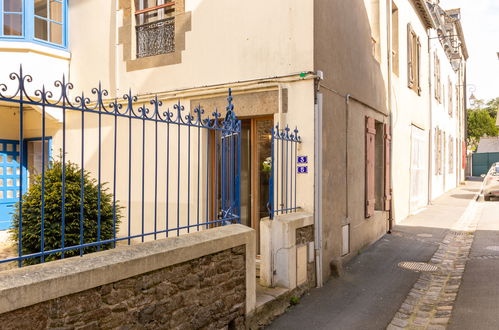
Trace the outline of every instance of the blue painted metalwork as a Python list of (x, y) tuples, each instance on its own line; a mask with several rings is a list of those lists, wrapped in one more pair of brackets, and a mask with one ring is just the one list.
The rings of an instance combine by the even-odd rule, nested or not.
[[(57, 92), (48, 91), (45, 86), (31, 94), (26, 88), (33, 80), (31, 76), (24, 74), (21, 67), (18, 73), (12, 73), (9, 77), (18, 86), (12, 91), (7, 84), (0, 84), (0, 101), (19, 107), (19, 155), (21, 164), (26, 159), (23, 110), (28, 106), (41, 107), (41, 140), (49, 142), (48, 149), (52, 150), (52, 144), (46, 134), (46, 109), (59, 109), (62, 113), (62, 143), (61, 158), (62, 162), (61, 195), (61, 219), (55, 224), (61, 228), (61, 240), (57, 246), (48, 248), (45, 233), (45, 227), (55, 228), (53, 223), (47, 223), (50, 209), (45, 209), (45, 167), (42, 168), (42, 188), (40, 242), (39, 251), (23, 252), (22, 240), (23, 224), (23, 194), (27, 189), (27, 172), (20, 171), (19, 204), (19, 231), (17, 255), (0, 261), (0, 263), (17, 261), (20, 267), (26, 259), (36, 258), (42, 262), (50, 255), (58, 254), (58, 258), (63, 258), (70, 251), (78, 251), (81, 256), (92, 247), (97, 250), (116, 246), (118, 241), (127, 241), (130, 245), (135, 238), (144, 241), (146, 237), (157, 239), (163, 232), (167, 238), (170, 232), (178, 234), (233, 223), (240, 223), (240, 169), (241, 123), (235, 115), (232, 94), (230, 88), (225, 118), (216, 109), (211, 116), (203, 117), (204, 111), (200, 106), (183, 116), (184, 106), (179, 102), (173, 106), (176, 116), (156, 96), (149, 101), (155, 110), (150, 111), (144, 102), (136, 109), (138, 98), (130, 91), (120, 99), (115, 98), (106, 103), (107, 91), (100, 85), (90, 91), (96, 97), (93, 101), (83, 93), (73, 99), (69, 95), (74, 86), (64, 78), (54, 83)], [(79, 214), (71, 210), (71, 215), (66, 211), (67, 190), (66, 161), (78, 162), (81, 170), (79, 174)], [(80, 128), (81, 145), (77, 159), (71, 159), (66, 152), (67, 144), (67, 111), (80, 114), (72, 117)], [(106, 237), (101, 229), (104, 182), (112, 179), (112, 213), (113, 233)], [(97, 119), (97, 167), (92, 174), (85, 146), (94, 137), (86, 133), (87, 127), (92, 127), (92, 118)], [(97, 210), (86, 210), (85, 175), (95, 175), (98, 189), (97, 198)], [(75, 217), (78, 231), (77, 245), (69, 245), (66, 233), (68, 216)], [(97, 237), (91, 237), (86, 226), (86, 218), (89, 211), (95, 211), (97, 215)], [(160, 227), (158, 223), (158, 191), (165, 192), (165, 224)], [(146, 182), (154, 181), (152, 216), (146, 206)], [(158, 165), (160, 151), (159, 130), (166, 128), (164, 165)], [(135, 221), (131, 205), (140, 205), (140, 233), (133, 232), (132, 221)], [(120, 206), (116, 196), (119, 186), (124, 187), (128, 184), (126, 207)], [(128, 226), (119, 236), (117, 228), (118, 214), (126, 219)], [(113, 162), (103, 162), (104, 145), (114, 151)], [(128, 161), (121, 165), (118, 159), (120, 147), (128, 151)], [(105, 128), (114, 129), (114, 133), (104, 135), (102, 129), (106, 118), (111, 118), (113, 123)], [(160, 169), (166, 174), (166, 186), (160, 188), (158, 177)], [(170, 125), (176, 126), (177, 139), (170, 142)], [(136, 136), (133, 123), (142, 124), (141, 137)], [(154, 159), (154, 173), (147, 171), (148, 159)], [(47, 146), (42, 142), (42, 164), (46, 162), (45, 153)], [(170, 148), (176, 144), (177, 154), (173, 156)], [(134, 168), (134, 160), (141, 163), (141, 169)], [(128, 145), (120, 143), (128, 134)], [(148, 155), (146, 150), (154, 150), (155, 155)], [(118, 134), (120, 123), (122, 128), (129, 127)], [(171, 214), (176, 214), (177, 219), (168, 219)], [(133, 178), (137, 175), (141, 175), (140, 182)], [(110, 178), (104, 177), (104, 173), (111, 173)], [(176, 164), (176, 172), (169, 167)], [(116, 170), (120, 164), (125, 170)], [(150, 135), (154, 133), (154, 146)], [(193, 138), (192, 134), (197, 134), (197, 140)], [(138, 156), (135, 151), (141, 148)], [(197, 148), (192, 145), (196, 140)], [(107, 142), (106, 136), (112, 136)], [(207, 195), (202, 198), (202, 192)]]
[(287, 126), (281, 129), (278, 124), (272, 128), (271, 139), (271, 174), (269, 184), (269, 199), (267, 207), (269, 214), (269, 218), (273, 219), (275, 215), (295, 212), (301, 208), (297, 203), (296, 195), (297, 183), (297, 147), (302, 141), (297, 128), (290, 133), (291, 129)]

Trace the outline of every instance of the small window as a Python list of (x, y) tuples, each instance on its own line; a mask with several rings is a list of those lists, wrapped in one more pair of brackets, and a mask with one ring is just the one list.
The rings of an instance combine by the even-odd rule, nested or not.
[(136, 22), (136, 57), (139, 58), (175, 52), (175, 1), (161, 0), (136, 0), (136, 10), (135, 14)]
[(63, 42), (63, 3), (59, 0), (35, 0), (34, 17), (34, 30), (35, 38), (38, 39), (61, 45)]
[(24, 9), (22, 0), (3, 0), (3, 35), (8, 36), (23, 36), (24, 33), (23, 28), (23, 16)]

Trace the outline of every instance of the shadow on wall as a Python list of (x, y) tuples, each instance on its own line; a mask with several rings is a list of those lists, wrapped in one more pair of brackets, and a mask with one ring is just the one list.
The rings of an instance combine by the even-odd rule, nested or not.
[[(380, 52), (380, 44), (385, 43), (384, 28), (379, 25), (379, 17), (383, 6), (377, 1), (354, 0), (350, 1), (335, 1), (321, 0), (316, 2), (314, 17), (315, 21), (315, 44), (314, 63), (315, 69), (324, 71), (324, 79), (321, 83), (323, 96), (323, 179), (324, 263), (334, 262), (341, 263), (342, 245), (341, 227), (349, 223), (352, 230), (349, 234), (349, 251), (355, 251), (377, 240), (387, 229), (386, 213), (377, 211), (375, 216), (367, 222), (365, 216), (365, 129), (366, 115), (380, 122), (388, 123), (388, 110), (386, 84), (382, 73), (386, 70), (386, 60)], [(346, 94), (351, 96), (347, 106)]]

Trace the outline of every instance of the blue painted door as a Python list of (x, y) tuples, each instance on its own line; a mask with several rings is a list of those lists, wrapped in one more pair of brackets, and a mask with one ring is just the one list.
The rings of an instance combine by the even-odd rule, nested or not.
[(14, 210), (14, 204), (19, 200), (20, 186), (20, 175), (21, 167), (19, 161), (19, 142), (11, 140), (0, 140), (0, 231), (9, 228), (11, 224), (12, 213)]

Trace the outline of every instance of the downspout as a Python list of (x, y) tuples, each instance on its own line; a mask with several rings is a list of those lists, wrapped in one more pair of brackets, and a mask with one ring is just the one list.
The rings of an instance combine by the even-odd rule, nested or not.
[(394, 175), (394, 168), (393, 163), (394, 155), (393, 144), (394, 121), (392, 111), (392, 71), (393, 73), (392, 65), (393, 67), (392, 58), (392, 12), (392, 0), (387, 0), (386, 6), (387, 36), (387, 52), (388, 74), (387, 72), (388, 82), (387, 91), (389, 119), (390, 123), (390, 128), (392, 137), (392, 141), (390, 144), (390, 186), (391, 202), (388, 221), (388, 233), (390, 233), (393, 227), (394, 217), (394, 209), (393, 211), (394, 203), (393, 185)]
[[(469, 166), (470, 170), (469, 174), (471, 177), (472, 173), (472, 158), (470, 158), (471, 163), (468, 166), (468, 153), (467, 144), (468, 132), (468, 128), (467, 113), (468, 115), (467, 106), (467, 64), (465, 61), (464, 65), (463, 80), (464, 89), (463, 87), (463, 96), (464, 100), (463, 101), (464, 106), (463, 109), (464, 131), (462, 135), (464, 136), (464, 141), (463, 141), (466, 147), (464, 151), (465, 152), (466, 166), (464, 169), (464, 180), (466, 180), (467, 175), (466, 170)], [(461, 144), (460, 148), (464, 147)]]
[(315, 94), (314, 115), (314, 167), (314, 231), (316, 275), (317, 288), (321, 288), (323, 284), (322, 267), (322, 122), (323, 100), (323, 95), (319, 92), (320, 80), (324, 78), (322, 72), (318, 71), (314, 83)]
[(345, 97), (345, 170), (346, 168), (345, 175), (345, 220), (347, 224), (350, 224), (349, 213), (349, 171), (348, 173), (349, 165), (349, 124), (350, 110), (349, 106), (351, 94), (347, 94)]
[(428, 133), (429, 140), (428, 147), (429, 145), (428, 156), (428, 191), (427, 204), (430, 205), (432, 200), (432, 193), (433, 171), (433, 162), (432, 158), (433, 152), (433, 124), (432, 101), (432, 92), (431, 69), (431, 41), (428, 37), (428, 75), (429, 97), (429, 135)]

